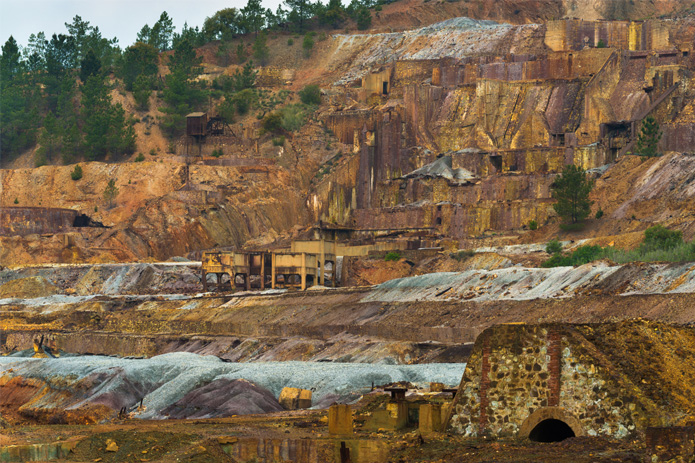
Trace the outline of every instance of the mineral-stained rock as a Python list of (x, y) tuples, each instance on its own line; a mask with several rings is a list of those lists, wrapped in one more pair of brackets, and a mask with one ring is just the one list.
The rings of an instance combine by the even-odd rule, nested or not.
[(162, 410), (161, 415), (174, 419), (184, 419), (207, 418), (237, 415), (265, 413), (281, 411), (283, 408), (270, 391), (243, 379), (234, 380), (218, 379), (202, 387), (195, 389), (187, 394), (179, 401)]
[(292, 410), (310, 408), (312, 404), (312, 391), (297, 388), (285, 387), (281, 392), (278, 400), (285, 410)]
[(111, 439), (107, 439), (105, 451), (110, 452), (118, 452), (119, 448), (119, 447), (115, 441)]
[(30, 277), (13, 280), (0, 285), (0, 299), (5, 298), (31, 298), (51, 296), (60, 292), (59, 288), (45, 278), (40, 276)]

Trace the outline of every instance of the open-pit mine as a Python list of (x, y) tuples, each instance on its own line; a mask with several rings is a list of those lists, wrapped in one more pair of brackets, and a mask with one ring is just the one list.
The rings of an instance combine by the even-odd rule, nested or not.
[[(167, 136), (158, 126), (172, 112), (163, 106), (167, 89), (154, 93), (146, 110), (113, 73), (111, 97), (122, 105), (138, 138), (133, 155), (106, 157), (62, 165), (57, 156), (37, 167), (32, 163), (46, 137), (19, 155), (0, 158), (0, 461), (385, 463), (390, 462), (695, 462), (695, 15), (682, 2), (606, 1), (518, 2), (399, 0), (371, 6), (371, 27), (357, 29), (352, 18), (339, 28), (325, 27), (305, 41), (286, 24), (264, 32), (269, 54), (253, 65), (251, 110), (225, 117), (224, 79), (239, 79), (245, 65), (222, 56), (220, 39), (195, 48), (201, 63), (191, 81), (211, 90), (204, 105), (180, 118), (181, 136)], [(564, 213), (559, 189), (568, 172), (580, 172), (586, 188), (585, 204)], [(306, 111), (300, 127), (287, 131), (287, 107)], [(176, 52), (160, 54), (158, 82), (169, 85), (168, 57)], [(249, 33), (222, 38), (242, 50), (256, 37)], [(310, 86), (318, 86), (319, 105), (300, 102)], [(659, 132), (647, 149), (649, 126)]]

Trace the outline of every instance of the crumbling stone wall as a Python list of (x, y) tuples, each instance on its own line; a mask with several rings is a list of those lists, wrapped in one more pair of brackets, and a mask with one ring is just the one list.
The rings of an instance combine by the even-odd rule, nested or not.
[(30, 207), (4, 207), (0, 209), (0, 235), (5, 235), (9, 236), (16, 235), (42, 234), (57, 233), (68, 231), (72, 228), (75, 220), (79, 212), (75, 210), (69, 209)]
[(292, 83), (295, 74), (295, 70), (291, 69), (267, 66), (263, 66), (258, 69), (258, 72), (255, 84), (260, 87), (283, 87)]
[(485, 202), (550, 199), (550, 186), (553, 181), (553, 177), (547, 176), (525, 175), (514, 175), (512, 176), (493, 176), (485, 178), (476, 183), (456, 184), (444, 178), (417, 178), (401, 179), (385, 182), (380, 188), (380, 195), (377, 207), (395, 207), (401, 204), (410, 204), (418, 201), (441, 202), (452, 202), (456, 204), (473, 204)]
[[(664, 327), (655, 326), (644, 329), (642, 320), (600, 325), (600, 335), (594, 325), (502, 325), (485, 330), (478, 338), (462, 378), (448, 424), (452, 431), (471, 437), (484, 435), (525, 437), (544, 418), (551, 417), (565, 421), (576, 434), (595, 436), (600, 435), (621, 438), (644, 431), (648, 425), (675, 423), (685, 413), (684, 404), (657, 400), (656, 394), (643, 382), (635, 382), (636, 375), (627, 370), (629, 363), (615, 364), (613, 358), (617, 353), (603, 350), (612, 343), (597, 342), (607, 338), (617, 341), (632, 336), (636, 344), (644, 344), (653, 332), (671, 334)], [(672, 328), (677, 336), (693, 337), (692, 328)], [(668, 394), (680, 397), (691, 385), (677, 386)], [(644, 356), (646, 352), (626, 351), (618, 354), (627, 358)], [(645, 357), (642, 362), (654, 362), (655, 358)], [(681, 344), (690, 353), (691, 344)], [(687, 367), (683, 375), (692, 375)]]

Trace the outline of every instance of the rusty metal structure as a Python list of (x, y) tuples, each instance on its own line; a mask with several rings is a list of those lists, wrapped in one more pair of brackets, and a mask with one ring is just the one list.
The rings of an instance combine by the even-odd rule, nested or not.
[(196, 112), (186, 115), (186, 135), (198, 139), (204, 137), (207, 133), (207, 114), (202, 112)]

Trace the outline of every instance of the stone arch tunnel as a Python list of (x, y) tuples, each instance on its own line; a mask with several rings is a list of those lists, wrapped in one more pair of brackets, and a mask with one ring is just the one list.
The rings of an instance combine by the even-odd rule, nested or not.
[[(669, 325), (643, 320), (593, 325), (534, 325), (514, 324), (494, 326), (484, 331), (477, 339), (446, 422), (449, 431), (471, 437), (491, 436), (528, 439), (540, 442), (551, 442), (577, 436), (602, 436), (621, 438), (644, 433), (649, 426), (679, 425), (685, 413), (695, 413), (691, 398), (695, 396), (695, 364), (684, 365), (683, 356), (695, 358), (695, 330), (692, 326)], [(682, 370), (683, 381), (664, 365)], [(679, 354), (667, 346), (677, 345)]]

